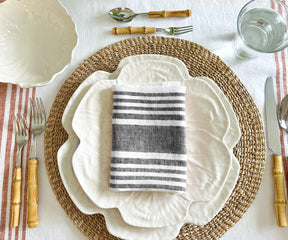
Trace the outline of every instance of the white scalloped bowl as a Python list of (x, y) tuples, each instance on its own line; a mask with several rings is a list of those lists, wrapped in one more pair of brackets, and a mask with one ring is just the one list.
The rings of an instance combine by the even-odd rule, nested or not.
[(17, 84), (21, 87), (30, 87), (43, 86), (49, 83), (70, 63), (73, 53), (78, 41), (76, 27), (70, 16), (62, 5), (58, 0), (51, 0), (47, 1), (39, 0), (10, 0), (0, 3), (0, 82)]

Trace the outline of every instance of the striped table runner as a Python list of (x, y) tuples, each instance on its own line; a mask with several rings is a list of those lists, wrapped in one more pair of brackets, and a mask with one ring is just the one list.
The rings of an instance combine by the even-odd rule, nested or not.
[[(26, 164), (29, 157), (30, 148), (31, 142), (29, 141), (23, 149), (22, 162), (22, 188), (21, 209), (19, 223), (19, 227), (15, 228), (9, 228), (10, 220), (10, 211), (12, 195), (12, 184), (13, 170), (15, 166), (17, 146), (15, 142), (15, 137), (13, 129), (13, 118), (16, 113), (22, 113), (25, 115), (29, 115), (29, 98), (34, 97), (36, 89), (34, 88), (21, 88), (11, 84), (0, 83), (0, 140), (1, 143), (0, 148), (1, 157), (0, 168), (0, 175), (1, 207), (0, 239), (26, 239), (27, 221), (27, 170), (28, 164)], [(29, 125), (29, 118), (27, 118), (28, 123)]]
[(154, 84), (154, 87), (150, 84), (144, 85), (116, 85), (113, 91), (112, 146), (110, 180), (110, 188), (122, 191), (164, 191), (185, 193), (186, 189), (187, 167), (185, 125), (185, 87), (165, 84)]

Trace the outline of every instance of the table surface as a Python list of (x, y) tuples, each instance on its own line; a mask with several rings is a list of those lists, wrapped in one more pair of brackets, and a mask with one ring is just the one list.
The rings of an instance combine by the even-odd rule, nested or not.
[[(0, 128), (1, 153), (0, 162), (0, 192), (2, 196), (0, 206), (1, 214), (0, 239), (70, 239), (87, 239), (84, 235), (75, 227), (57, 201), (50, 186), (44, 163), (43, 134), (39, 137), (38, 151), (40, 158), (40, 164), (38, 168), (39, 200), (39, 216), (40, 222), (38, 227), (34, 229), (27, 228), (25, 220), (28, 216), (21, 212), (20, 228), (14, 229), (8, 229), (12, 169), (5, 169), (5, 157), (11, 158), (14, 152), (15, 144), (8, 139), (7, 132), (7, 115), (13, 114), (20, 102), (16, 95), (21, 92), (24, 102), (28, 102), (25, 96), (31, 95), (42, 96), (47, 113), (48, 112), (58, 91), (65, 80), (81, 62), (102, 48), (108, 45), (132, 36), (122, 35), (115, 36), (110, 33), (113, 26), (177, 26), (194, 24), (194, 32), (180, 36), (181, 38), (198, 43), (221, 57), (224, 62), (235, 72), (252, 96), (262, 115), (264, 111), (264, 86), (266, 77), (272, 75), (274, 79), (278, 104), (287, 91), (287, 63), (288, 53), (287, 49), (279, 53), (266, 55), (257, 59), (245, 60), (237, 58), (234, 54), (232, 48), (232, 40), (236, 30), (236, 24), (237, 14), (241, 8), (247, 1), (241, 0), (158, 0), (135, 1), (115, 0), (96, 1), (88, 0), (61, 0), (77, 26), (79, 41), (71, 62), (63, 72), (55, 77), (52, 83), (43, 87), (27, 89), (21, 89), (15, 85), (0, 83)], [(288, 228), (281, 228), (276, 225), (276, 221), (273, 201), (274, 197), (274, 187), (272, 171), (272, 163), (269, 152), (267, 152), (267, 160), (262, 184), (254, 202), (240, 221), (223, 236), (220, 240), (237, 239), (270, 240), (287, 239), (288, 233)], [(119, 6), (126, 6), (138, 12), (153, 10), (192, 9), (192, 17), (185, 19), (151, 19), (139, 16), (129, 23), (121, 24), (110, 19), (107, 13), (110, 9)], [(287, 156), (287, 137), (285, 132), (281, 131), (282, 149), (283, 156)]]

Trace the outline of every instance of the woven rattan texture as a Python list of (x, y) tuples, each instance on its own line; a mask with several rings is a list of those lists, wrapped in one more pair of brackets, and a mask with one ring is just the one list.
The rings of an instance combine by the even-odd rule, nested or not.
[(60, 176), (57, 163), (57, 152), (60, 147), (67, 139), (67, 134), (62, 127), (61, 120), (63, 112), (70, 98), (79, 85), (92, 73), (98, 70), (102, 70), (112, 72), (117, 68), (119, 61), (123, 58), (131, 55), (144, 54), (158, 54), (171, 56), (182, 60), (186, 65), (191, 76), (205, 76), (209, 77), (215, 81), (225, 94), (229, 100), (238, 118), (242, 134), (241, 139), (234, 149), (234, 153), (240, 162), (241, 168), (239, 178), (236, 187), (222, 210), (205, 226), (198, 226), (187, 224), (183, 226), (177, 239), (181, 240), (188, 239), (198, 240), (211, 239), (218, 239), (242, 217), (253, 201), (259, 189), (264, 171), (266, 150), (263, 125), (261, 116), (252, 98), (239, 79), (233, 72), (220, 58), (209, 51), (195, 43), (180, 39), (154, 36), (140, 37), (127, 39), (106, 47), (84, 61), (63, 84), (56, 97), (51, 109), (48, 120), (44, 138), (45, 160), (46, 167), (51, 186), (60, 204), (74, 224), (90, 239), (103, 239), (107, 240), (118, 239), (108, 233), (105, 224), (105, 220), (103, 216), (99, 214), (95, 215), (86, 215), (79, 211), (70, 198), (65, 189)]

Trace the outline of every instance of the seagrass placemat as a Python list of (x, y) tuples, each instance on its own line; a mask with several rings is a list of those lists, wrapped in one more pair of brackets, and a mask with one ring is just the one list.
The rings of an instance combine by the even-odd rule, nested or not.
[(177, 239), (202, 239), (218, 239), (242, 217), (253, 201), (259, 189), (264, 171), (266, 151), (265, 146), (265, 137), (261, 115), (252, 98), (233, 71), (217, 56), (201, 46), (195, 43), (180, 39), (155, 36), (147, 36), (127, 39), (106, 47), (85, 60), (64, 83), (57, 95), (51, 109), (47, 122), (44, 139), (45, 163), (51, 186), (60, 204), (74, 224), (90, 239), (103, 239), (107, 240), (118, 239), (107, 232), (104, 218), (101, 214), (86, 215), (79, 211), (70, 198), (62, 182), (57, 165), (57, 151), (66, 140), (68, 136), (61, 124), (62, 115), (70, 98), (79, 85), (91, 74), (99, 69), (109, 72), (115, 71), (121, 59), (131, 55), (146, 54), (158, 54), (171, 56), (179, 59), (185, 63), (192, 77), (201, 76), (207, 76), (215, 81), (229, 100), (238, 118), (242, 134), (241, 139), (234, 149), (234, 153), (240, 163), (241, 168), (239, 178), (236, 187), (222, 210), (207, 224), (203, 226), (198, 226), (187, 224), (183, 226)]

